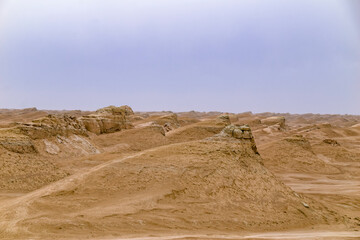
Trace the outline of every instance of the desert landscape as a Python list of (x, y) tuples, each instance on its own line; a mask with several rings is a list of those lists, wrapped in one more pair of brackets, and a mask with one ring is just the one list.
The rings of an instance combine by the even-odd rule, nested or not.
[(0, 0), (0, 240), (320, 240), (360, 240), (360, 0), (96, 0)]
[(322, 115), (318, 114), (197, 112), (137, 112), (125, 105), (104, 107), (95, 111), (77, 111), (40, 110), (33, 108), (0, 110), (0, 239), (194, 239), (360, 239), (360, 115)]

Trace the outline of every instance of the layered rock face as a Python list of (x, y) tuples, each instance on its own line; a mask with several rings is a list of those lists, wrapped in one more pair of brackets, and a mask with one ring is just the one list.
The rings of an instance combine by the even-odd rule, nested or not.
[(34, 140), (45, 139), (57, 136), (61, 136), (78, 135), (87, 136), (87, 132), (83, 124), (74, 117), (66, 115), (61, 116), (47, 115), (49, 116), (34, 120), (30, 123), (18, 123), (15, 127), (9, 128), (5, 128), (0, 130), (0, 146), (4, 148), (9, 151), (17, 153), (35, 153), (37, 152), (36, 148), (34, 144)]
[(134, 114), (132, 109), (128, 106), (114, 107), (116, 106), (110, 106), (104, 108), (98, 109), (95, 114), (90, 115), (81, 117), (79, 120), (83, 123), (85, 127), (88, 131), (96, 134), (111, 133), (125, 129), (129, 129), (133, 128), (133, 126), (127, 117)]
[(28, 136), (32, 139), (42, 139), (50, 137), (59, 135), (63, 136), (67, 136), (71, 134), (74, 134), (87, 136), (86, 130), (82, 122), (77, 120), (76, 117), (67, 115), (59, 116), (51, 115), (46, 116), (48, 117), (39, 118), (41, 119), (34, 120), (29, 124), (19, 124), (16, 128), (20, 130), (21, 134)]
[[(79, 118), (65, 114), (63, 115), (51, 115), (34, 120), (29, 123), (17, 123), (15, 127), (1, 129), (0, 134), (0, 147), (4, 148), (9, 151), (17, 153), (33, 153), (37, 151), (33, 141), (42, 140), (49, 140), (45, 142), (44, 141), (46, 152), (54, 154), (60, 151), (56, 145), (61, 144), (75, 147), (73, 142), (80, 143), (82, 150), (85, 146), (86, 152), (97, 152), (90, 143), (88, 144), (86, 139), (79, 136), (83, 136), (87, 137), (89, 132), (97, 134), (110, 133), (126, 129), (133, 128), (132, 124), (128, 121), (128, 116), (135, 114), (129, 106), (122, 106), (120, 107), (110, 106), (98, 110), (93, 114)], [(55, 141), (49, 139), (54, 137)]]
[(19, 134), (15, 134), (11, 132), (2, 130), (1, 132), (0, 130), (0, 146), (9, 151), (17, 153), (33, 153), (37, 152), (37, 151), (31, 140), (28, 136), (21, 135)]

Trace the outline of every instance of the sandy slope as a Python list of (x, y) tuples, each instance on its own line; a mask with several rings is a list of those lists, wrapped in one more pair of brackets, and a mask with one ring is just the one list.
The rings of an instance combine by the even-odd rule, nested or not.
[[(7, 181), (0, 193), (0, 237), (8, 239), (48, 238), (69, 239), (98, 238), (121, 239), (125, 237), (147, 239), (351, 239), (359, 237), (360, 217), (360, 188), (360, 130), (356, 125), (360, 120), (357, 116), (286, 115), (286, 125), (272, 125), (262, 120), (274, 115), (270, 113), (256, 114), (247, 113), (230, 115), (229, 119), (238, 123), (246, 122), (252, 127), (261, 157), (255, 153), (250, 140), (242, 139), (211, 137), (218, 133), (228, 124), (226, 118), (216, 116), (220, 113), (182, 113), (177, 116), (167, 113), (140, 113), (132, 117), (135, 128), (110, 134), (92, 135), (85, 140), (102, 152), (91, 156), (85, 151), (80, 157), (75, 151), (65, 152), (54, 155), (43, 153), (43, 142), (36, 146), (41, 152), (28, 154), (9, 153), (5, 150), (0, 150), (0, 161), (5, 167), (0, 170), (0, 176), (30, 166), (34, 175), (53, 174), (61, 170), (65, 175), (43, 183), (42, 187), (30, 192), (21, 191), (28, 186), (41, 186), (32, 184), (30, 174), (26, 180), (19, 178), (14, 183)], [(263, 233), (275, 230), (281, 231), (273, 233)], [(294, 231), (290, 229), (306, 229)]]
[(215, 235), (210, 234), (198, 235), (183, 235), (148, 237), (140, 237), (120, 238), (116, 238), (116, 240), (176, 240), (195, 239), (199, 240), (201, 239), (205, 240), (226, 239), (230, 240), (253, 239), (265, 239), (269, 240), (274, 239), (285, 239), (289, 240), (293, 239), (322, 240), (340, 240), (346, 239), (351, 240), (360, 238), (360, 232), (350, 231), (290, 231), (285, 232), (277, 232), (261, 233), (253, 234), (235, 235), (237, 234), (229, 235)]
[[(1, 225), (2, 235), (18, 237), (30, 234), (49, 236), (63, 234), (87, 236), (89, 230), (95, 235), (142, 232), (153, 231), (160, 232), (177, 230), (186, 232), (210, 229), (215, 230), (271, 229), (289, 227), (298, 227), (335, 221), (333, 213), (327, 211), (323, 206), (303, 197), (296, 196), (294, 192), (280, 182), (262, 166), (260, 157), (254, 153), (247, 140), (225, 141), (206, 140), (165, 146), (145, 151), (122, 159), (111, 161), (65, 179), (3, 205), (1, 209), (7, 222)], [(309, 204), (312, 208), (305, 208), (303, 202)]]

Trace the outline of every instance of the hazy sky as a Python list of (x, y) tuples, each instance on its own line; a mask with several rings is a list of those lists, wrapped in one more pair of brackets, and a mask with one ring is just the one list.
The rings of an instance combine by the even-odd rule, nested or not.
[(179, 111), (196, 110), (203, 111), (216, 110), (234, 112), (251, 111), (255, 112), (332, 113), (360, 114), (360, 0), (155, 0), (0, 0), (0, 108), (22, 108), (35, 106), (40, 109), (95, 109), (108, 105), (129, 105), (135, 110), (168, 110)]

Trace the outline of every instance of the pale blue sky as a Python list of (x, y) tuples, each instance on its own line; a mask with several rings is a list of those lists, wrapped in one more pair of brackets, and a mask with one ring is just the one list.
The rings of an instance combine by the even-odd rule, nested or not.
[(108, 105), (129, 105), (138, 111), (159, 110), (186, 111), (190, 110), (209, 111), (213, 110), (235, 112), (251, 111), (255, 112), (330, 113), (360, 114), (360, 1), (354, 0), (152, 0), (0, 0), (0, 108), (22, 108), (35, 106), (40, 109), (77, 109), (92, 110)]

